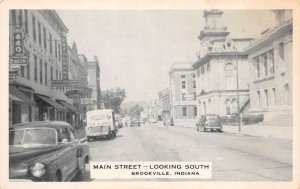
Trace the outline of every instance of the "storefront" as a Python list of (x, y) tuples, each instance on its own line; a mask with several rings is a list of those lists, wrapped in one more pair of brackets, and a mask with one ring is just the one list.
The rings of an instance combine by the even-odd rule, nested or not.
[(38, 116), (38, 120), (42, 121), (47, 120), (55, 120), (64, 121), (66, 120), (66, 116), (67, 108), (63, 107), (62, 105), (58, 103), (54, 100), (47, 96), (42, 95), (38, 94), (35, 94), (35, 101), (37, 102), (38, 112), (35, 112), (36, 116)]
[(36, 104), (30, 97), (30, 94), (27, 94), (18, 89), (16, 86), (12, 85), (10, 85), (9, 88), (9, 125), (14, 124), (27, 122), (31, 122), (32, 120), (32, 110)]

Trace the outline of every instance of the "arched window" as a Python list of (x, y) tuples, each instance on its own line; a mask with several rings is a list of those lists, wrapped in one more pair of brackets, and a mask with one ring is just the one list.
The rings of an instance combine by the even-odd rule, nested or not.
[(235, 89), (235, 78), (234, 80), (235, 76), (234, 78), (235, 74), (234, 74), (235, 72), (234, 67), (232, 63), (228, 63), (228, 65), (227, 63), (224, 69), (225, 71), (225, 85), (227, 90), (231, 90)]

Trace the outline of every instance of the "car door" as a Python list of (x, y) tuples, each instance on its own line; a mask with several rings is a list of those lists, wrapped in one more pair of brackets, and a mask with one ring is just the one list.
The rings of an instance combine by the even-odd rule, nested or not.
[(63, 180), (68, 180), (73, 174), (77, 169), (77, 152), (75, 140), (72, 136), (71, 138), (69, 131), (67, 127), (63, 127), (59, 129), (60, 140), (62, 144), (65, 148), (64, 153), (62, 160), (63, 162), (63, 166), (61, 170), (62, 172)]

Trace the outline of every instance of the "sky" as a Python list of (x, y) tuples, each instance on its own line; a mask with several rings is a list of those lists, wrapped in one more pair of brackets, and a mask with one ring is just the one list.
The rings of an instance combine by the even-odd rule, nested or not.
[[(125, 88), (127, 95), (125, 101), (149, 101), (158, 98), (158, 92), (163, 89), (167, 88), (169, 84), (168, 71), (170, 66), (177, 62), (191, 62), (196, 61), (196, 53), (199, 49), (200, 43), (197, 38), (205, 25), (205, 21), (203, 15), (203, 10), (56, 10), (65, 24), (69, 28), (68, 37), (68, 42), (71, 46), (74, 40), (77, 45), (78, 52), (85, 55), (89, 60), (93, 60), (95, 55), (98, 57), (100, 68), (100, 84), (101, 90), (118, 87)], [(223, 25), (227, 26), (231, 38), (248, 37), (257, 38), (261, 32), (274, 25), (274, 16), (271, 11), (263, 10), (226, 10), (222, 17)]]

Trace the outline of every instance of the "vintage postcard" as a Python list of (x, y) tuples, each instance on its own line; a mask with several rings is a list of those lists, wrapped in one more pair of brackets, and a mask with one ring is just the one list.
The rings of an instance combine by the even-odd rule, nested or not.
[(258, 3), (239, 1), (113, 1), (63, 1), (4, 1), (0, 2), (1, 34), (1, 124), (1, 188), (66, 187), (83, 188), (242, 188), (299, 188), (299, 107), (298, 90), (299, 48), (299, 1), (277, 1), (265, 0)]

